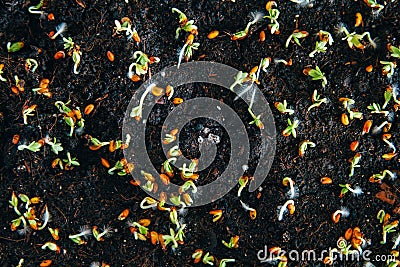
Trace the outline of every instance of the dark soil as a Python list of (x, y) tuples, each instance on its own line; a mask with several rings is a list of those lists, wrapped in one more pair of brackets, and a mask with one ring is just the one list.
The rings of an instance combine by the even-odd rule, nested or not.
[[(366, 247), (376, 255), (388, 255), (393, 245), (391, 241), (381, 246), (382, 226), (376, 218), (377, 211), (383, 209), (397, 219), (394, 209), (400, 203), (388, 204), (374, 197), (381, 190), (379, 184), (369, 183), (369, 177), (386, 169), (396, 172), (399, 168), (399, 156), (387, 161), (380, 156), (391, 151), (381, 139), (381, 135), (361, 134), (364, 122), (371, 118), (376, 126), (386, 121), (383, 115), (371, 115), (366, 106), (374, 102), (382, 104), (385, 86), (399, 84), (398, 69), (390, 80), (381, 74), (380, 60), (392, 60), (385, 44), (400, 45), (399, 1), (389, 2), (379, 16), (375, 17), (363, 1), (315, 1), (313, 8), (301, 7), (289, 1), (277, 1), (280, 13), (281, 34), (275, 35), (268, 34), (265, 42), (259, 42), (259, 32), (268, 26), (266, 21), (255, 25), (245, 40), (232, 42), (228, 35), (244, 28), (252, 11), (265, 11), (266, 1), (150, 1), (117, 1), (105, 0), (59, 1), (49, 0), (44, 10), (55, 15), (54, 22), (28, 13), (28, 6), (36, 5), (37, 1), (14, 0), (0, 3), (0, 64), (4, 64), (4, 75), (9, 80), (0, 84), (0, 266), (16, 266), (21, 258), (25, 259), (24, 266), (37, 266), (45, 259), (53, 259), (53, 266), (88, 266), (93, 262), (104, 262), (114, 266), (193, 266), (191, 255), (199, 247), (219, 259), (233, 258), (237, 261), (231, 266), (260, 266), (256, 253), (266, 246), (278, 246), (288, 251), (293, 249), (321, 251), (336, 246), (336, 241), (350, 227), (359, 227), (370, 244)], [(124, 114), (131, 98), (142, 82), (134, 83), (126, 75), (134, 51), (140, 50), (160, 58), (160, 62), (151, 66), (151, 72), (156, 73), (165, 67), (177, 64), (178, 51), (184, 43), (183, 33), (177, 41), (174, 37), (178, 21), (177, 15), (170, 12), (172, 7), (180, 8), (199, 28), (199, 50), (194, 53), (194, 60), (216, 61), (247, 72), (264, 57), (293, 60), (293, 65), (271, 64), (267, 73), (262, 73), (260, 88), (271, 105), (277, 129), (277, 143), (275, 160), (260, 192), (243, 191), (241, 200), (257, 210), (257, 218), (252, 221), (236, 197), (237, 187), (221, 199), (209, 205), (189, 209), (186, 215), (180, 217), (187, 224), (185, 243), (175, 250), (163, 251), (160, 246), (134, 239), (125, 221), (116, 220), (122, 210), (130, 208), (129, 219), (136, 221), (142, 218), (151, 219), (150, 229), (167, 234), (171, 226), (168, 213), (156, 210), (141, 210), (139, 204), (146, 194), (143, 190), (130, 184), (131, 176), (108, 175), (99, 158), (106, 158), (112, 165), (123, 157), (121, 150), (110, 154), (106, 147), (96, 151), (89, 150), (88, 134), (105, 141), (120, 139)], [(9, 228), (16, 215), (8, 203), (13, 191), (43, 198), (37, 209), (39, 213), (47, 203), (51, 216), (50, 227), (60, 229), (60, 254), (39, 248), (47, 241), (53, 241), (47, 229), (20, 235)], [(219, 146), (218, 158), (208, 170), (210, 181), (200, 179), (199, 184), (209, 182), (217, 177), (229, 159), (229, 142), (223, 129), (213, 120), (201, 119), (189, 123), (180, 136), (183, 154), (193, 158), (198, 156), (197, 138), (205, 126), (224, 139)], [(18, 150), (18, 145), (39, 140), (47, 135), (59, 139), (64, 149), (58, 157), (65, 158), (67, 150), (82, 164), (69, 171), (52, 168), (51, 163), (57, 157), (47, 146), (36, 153)], [(61, 22), (69, 24), (67, 33), (80, 47), (83, 54), (78, 76), (72, 72), (73, 64), (71, 57), (55, 61), (53, 55), (64, 47), (60, 37), (52, 41), (47, 35)], [(92, 102), (96, 109), (85, 118), (84, 132), (68, 137), (69, 129), (54, 104), (58, 100), (66, 102), (71, 99), (70, 106), (83, 108)], [(164, 159), (159, 157), (161, 125), (167, 114), (174, 106), (169, 100), (164, 105), (157, 105), (153, 119), (148, 121), (149, 131), (148, 150), (156, 165)], [(352, 50), (334, 31), (338, 23), (345, 23), (350, 32), (370, 32), (372, 37), (379, 39), (377, 49)], [(300, 190), (295, 213), (278, 223), (276, 208), (287, 200), (282, 180), (286, 175), (294, 179)], [(78, 246), (67, 237), (84, 225), (111, 226), (115, 231), (101, 243), (90, 237), (86, 245)], [(213, 86), (190, 85), (178, 88), (176, 95), (186, 100), (200, 96), (208, 96), (229, 103), (233, 95)], [(273, 106), (273, 102), (285, 100), (296, 110), (294, 116), (301, 121), (297, 138), (284, 137), (280, 134), (287, 126), (287, 115), (281, 115)], [(120, 35), (113, 36), (114, 20), (129, 17), (134, 23), (142, 40), (139, 45)], [(339, 118), (343, 112), (339, 97), (349, 97), (356, 101), (355, 107), (364, 114), (364, 118), (343, 126)], [(318, 38), (314, 35), (321, 29), (332, 32), (335, 41), (325, 54), (318, 54), (313, 58), (308, 57)], [(353, 177), (349, 178), (349, 160), (355, 153), (349, 150), (349, 143), (359, 139), (362, 159)], [(320, 66), (328, 80), (328, 86), (322, 90), (320, 81), (313, 81), (302, 73), (305, 66)], [(301, 41), (302, 47), (292, 44), (285, 50), (285, 39), (296, 29), (308, 31), (311, 35)], [(349, 193), (341, 199), (339, 184), (360, 185), (365, 194), (355, 198)], [(52, 98), (36, 94), (30, 88), (36, 88), (42, 78), (49, 78)], [(335, 225), (329, 216), (342, 206), (348, 207), (352, 214)], [(330, 102), (307, 112), (314, 89)], [(303, 158), (298, 156), (298, 144), (306, 138), (317, 143), (316, 148), (308, 150)], [(399, 144), (399, 113), (395, 112), (390, 132), (395, 146)], [(37, 112), (23, 125), (22, 107), (37, 104)], [(25, 82), (25, 91), (17, 95), (11, 91), (15, 75)], [(221, 240), (227, 241), (234, 235), (240, 236), (239, 249), (229, 249), (222, 245)], [(25, 47), (16, 53), (8, 53), (5, 45), (9, 42), (24, 41)], [(35, 58), (40, 65), (34, 74), (25, 70), (25, 58)], [(257, 148), (259, 130), (247, 125), (252, 147)], [(208, 212), (214, 209), (223, 209), (223, 219), (214, 224)], [(288, 266), (324, 265), (319, 261), (289, 261)], [(242, 102), (236, 109), (246, 124), (251, 120)], [(355, 15), (359, 11), (363, 16), (364, 26), (354, 29)], [(398, 194), (399, 182), (385, 179), (392, 193)], [(249, 175), (257, 163), (256, 149), (252, 149)], [(334, 184), (322, 186), (319, 179), (324, 176), (332, 177)], [(220, 36), (212, 40), (207, 39), (207, 34), (216, 28), (221, 32)], [(336, 266), (361, 266), (362, 262), (341, 262)], [(115, 53), (115, 62), (110, 62), (106, 56), (107, 50)], [(17, 146), (11, 143), (14, 134), (21, 136)], [(367, 73), (364, 68), (371, 64), (375, 67), (373, 73)], [(387, 109), (394, 112), (392, 100)], [(85, 9), (77, 3), (84, 1)]]

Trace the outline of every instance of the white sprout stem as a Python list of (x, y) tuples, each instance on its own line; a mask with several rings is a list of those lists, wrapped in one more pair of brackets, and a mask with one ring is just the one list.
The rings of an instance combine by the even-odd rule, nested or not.
[(291, 178), (289, 181), (290, 190), (290, 194), (292, 198), (295, 196), (295, 192), (293, 180)]
[(246, 204), (240, 200), (242, 206), (245, 210), (250, 211), (254, 211), (255, 209), (250, 207)]
[(346, 187), (350, 192), (355, 193), (359, 193), (357, 191), (352, 188), (348, 185), (346, 185)]
[(177, 67), (179, 70), (180, 65), (185, 53), (185, 50), (187, 46), (186, 42), (185, 44), (182, 48), (179, 54), (178, 63)]
[(396, 151), (396, 147), (392, 144), (394, 143), (392, 143), (386, 139), (383, 139), (383, 140), (393, 151), (394, 154)]
[(294, 201), (292, 200), (288, 200), (281, 208), (279, 214), (278, 219), (280, 222), (283, 218), (283, 216), (286, 210), (287, 210), (287, 206), (290, 204), (294, 205)]

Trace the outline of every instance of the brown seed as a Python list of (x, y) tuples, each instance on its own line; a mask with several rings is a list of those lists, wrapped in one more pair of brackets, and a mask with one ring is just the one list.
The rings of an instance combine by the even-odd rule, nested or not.
[(17, 144), (18, 144), (20, 137), (18, 134), (15, 134), (12, 139), (12, 144), (16, 145)]
[(87, 115), (88, 115), (93, 111), (94, 107), (94, 105), (92, 104), (90, 104), (86, 106), (84, 110), (84, 114)]
[(321, 181), (322, 184), (332, 184), (332, 179), (328, 177), (322, 177), (320, 181)]
[(177, 105), (183, 103), (183, 99), (181, 98), (174, 98), (173, 101), (173, 103)]
[(123, 210), (120, 214), (119, 213), (118, 220), (124, 220), (129, 216), (130, 210), (128, 209)]
[(180, 131), (176, 128), (170, 131), (170, 133), (171, 135), (176, 136), (176, 134)]
[(264, 42), (266, 38), (266, 35), (264, 30), (262, 30), (259, 35), (259, 40), (262, 42)]
[(356, 18), (355, 27), (357, 27), (363, 24), (362, 17), (361, 13), (356, 13)]
[(370, 65), (368, 66), (367, 66), (365, 70), (367, 70), (365, 71), (369, 73), (372, 72), (373, 68), (373, 67), (374, 66)]
[(107, 57), (110, 62), (113, 62), (115, 59), (114, 55), (111, 51), (107, 51)]
[(113, 140), (111, 140), (109, 144), (109, 152), (113, 153), (116, 149), (116, 142)]
[(101, 158), (101, 162), (104, 167), (108, 169), (109, 167), (110, 169), (110, 163), (108, 162), (109, 161), (103, 158)]
[(133, 82), (137, 82), (140, 81), (140, 76), (139, 76), (135, 74), (130, 78)]
[(145, 227), (149, 226), (151, 222), (151, 220), (149, 219), (140, 219), (138, 222), (139, 224)]
[(59, 60), (57, 59), (65, 58), (65, 52), (63, 51), (59, 51), (55, 53), (54, 58), (54, 59)]
[(212, 39), (216, 38), (219, 34), (219, 31), (218, 30), (214, 30), (210, 32), (207, 37), (209, 38), (207, 39)]
[(47, 17), (49, 21), (51, 21), (55, 20), (55, 17), (53, 13), (49, 13)]
[(60, 160), (61, 159), (57, 158), (53, 160), (51, 165), (52, 167), (53, 168), (54, 168), (59, 164)]
[(150, 234), (151, 242), (154, 246), (155, 245), (158, 243), (158, 233), (154, 231), (151, 231)]
[(364, 124), (362, 134), (363, 136), (365, 133), (369, 133), (370, 130), (372, 125), (372, 120), (367, 120)]
[(359, 142), (357, 140), (353, 141), (350, 145), (350, 150), (354, 152), (355, 151), (356, 151), (359, 145)]
[(349, 119), (347, 115), (348, 114), (343, 113), (341, 116), (341, 120), (342, 124), (346, 126), (349, 125)]
[(40, 264), (39, 266), (42, 267), (46, 267), (51, 266), (52, 262), (52, 260), (43, 260)]
[(136, 42), (138, 43), (142, 41), (141, 40), (140, 37), (136, 31), (132, 34), (132, 39)]
[(152, 94), (157, 97), (161, 96), (164, 92), (164, 89), (160, 87), (154, 86), (151, 91)]
[(353, 232), (352, 228), (348, 228), (345, 233), (345, 236), (344, 236), (346, 240), (350, 240), (352, 238)]

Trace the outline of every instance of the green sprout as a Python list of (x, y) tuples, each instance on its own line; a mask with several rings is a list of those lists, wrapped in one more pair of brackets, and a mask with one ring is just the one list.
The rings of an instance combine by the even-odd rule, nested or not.
[(69, 235), (69, 239), (75, 243), (79, 245), (82, 245), (88, 243), (81, 237), (86, 237), (92, 234), (92, 230), (87, 226), (84, 226), (80, 228), (80, 232), (77, 234)]
[(361, 154), (359, 153), (357, 153), (354, 157), (350, 159), (351, 166), (350, 167), (350, 172), (349, 177), (352, 177), (354, 174), (354, 170), (355, 168), (359, 168), (361, 166), (357, 164), (360, 162), (361, 158)]
[(317, 53), (325, 53), (327, 50), (327, 44), (332, 45), (334, 41), (333, 40), (332, 36), (329, 32), (321, 30), (320, 30), (318, 34), (320, 40), (316, 42), (315, 48), (309, 55), (309, 57), (315, 57), (313, 56)]
[(295, 139), (297, 136), (296, 128), (299, 126), (300, 121), (296, 119), (295, 119), (293, 123), (292, 122), (288, 117), (287, 121), (288, 123), (288, 127), (282, 132), (283, 136), (287, 137), (288, 136), (292, 135)]
[(393, 93), (391, 87), (389, 87), (385, 90), (384, 97), (385, 101), (383, 105), (382, 104), (382, 109), (385, 109), (388, 104), (392, 98), (393, 97)]
[(80, 65), (82, 52), (78, 49), (74, 49), (72, 56), (72, 57), (74, 64), (73, 70), (74, 74), (79, 74), (79, 71), (77, 70), (79, 65)]
[(236, 85), (240, 85), (249, 80), (248, 77), (248, 73), (246, 72), (239, 71), (236, 75), (234, 79), (234, 83), (232, 83), (231, 87), (230, 85), (230, 90), (233, 91), (233, 90)]
[(294, 110), (290, 109), (287, 108), (287, 102), (285, 99), (282, 104), (282, 102), (275, 102), (274, 105), (278, 110), (280, 112), (283, 114), (288, 113), (290, 115), (292, 115), (294, 112)]
[(248, 183), (249, 180), (247, 176), (241, 176), (239, 179), (239, 188), (237, 194), (238, 197), (242, 196), (241, 195), (241, 193), (244, 188)]
[(394, 73), (394, 69), (395, 69), (397, 65), (396, 62), (384, 61), (379, 61), (381, 62), (379, 63), (383, 65), (382, 70), (382, 74), (388, 76), (386, 77), (391, 78)]
[(310, 34), (306, 31), (301, 31), (295, 30), (288, 38), (286, 41), (285, 47), (288, 48), (289, 45), (291, 40), (293, 39), (293, 40), (297, 45), (301, 46), (299, 39), (301, 39), (306, 37)]
[(317, 90), (314, 90), (312, 97), (312, 100), (313, 104), (306, 110), (310, 111), (312, 108), (319, 107), (322, 103), (326, 103), (327, 102), (327, 98), (322, 98), (322, 100), (320, 94), (319, 96)]
[(40, 0), (40, 1), (36, 6), (32, 6), (28, 7), (28, 12), (32, 14), (36, 14), (43, 15), (44, 13), (44, 11), (38, 11), (43, 7), (44, 1), (45, 0)]
[(130, 117), (134, 117), (135, 119), (140, 120), (142, 116), (142, 114), (143, 104), (146, 97), (149, 93), (156, 85), (154, 82), (147, 87), (145, 91), (142, 95), (139, 102), (139, 105), (133, 108), (130, 114)]
[(386, 214), (384, 210), (379, 210), (377, 214), (377, 219), (379, 219), (380, 223), (383, 223), (385, 219), (385, 216)]
[(177, 158), (173, 157), (174, 158), (170, 158), (165, 161), (164, 162), (162, 166), (163, 166), (163, 168), (164, 172), (168, 175), (173, 175), (174, 172), (172, 167), (170, 163), (171, 161), (173, 165), (176, 162)]
[(298, 153), (299, 151), (299, 156), (304, 156), (306, 149), (307, 151), (308, 146), (313, 148), (317, 145), (315, 143), (308, 140), (305, 140), (301, 142), (299, 146)]
[(9, 42), (7, 44), (7, 51), (10, 53), (18, 52), (20, 50), (24, 47), (24, 43), (22, 42), (17, 42), (13, 43)]
[(385, 169), (382, 173), (374, 174), (371, 176), (370, 181), (373, 180), (371, 181), (377, 182), (381, 182), (386, 176), (387, 175), (389, 176), (391, 180), (393, 180), (397, 178), (397, 174), (392, 172), (389, 170)]
[(185, 59), (185, 61), (189, 61), (193, 54), (193, 50), (198, 50), (198, 48), (200, 45), (200, 43), (196, 42), (195, 43), (191, 42), (190, 43), (186, 42), (184, 46), (182, 48), (179, 54), (179, 56), (177, 68), (179, 68), (181, 63), (182, 59)]
[(24, 145), (24, 144), (18, 146), (18, 150), (23, 151), (21, 150), (27, 149), (33, 152), (38, 152), (42, 146), (42, 144), (38, 142), (33, 141), (33, 142), (28, 145)]
[(202, 262), (204, 263), (202, 264), (210, 265), (214, 265), (214, 263), (213, 263), (215, 259), (214, 256), (210, 255), (210, 254), (208, 251), (204, 256)]
[(68, 51), (72, 51), (74, 49), (75, 45), (75, 44), (71, 37), (66, 38), (64, 37), (63, 36), (64, 48), (64, 49)]
[(249, 22), (244, 30), (236, 32), (236, 33), (231, 36), (231, 40), (235, 41), (236, 40), (241, 40), (245, 38), (246, 38), (249, 33), (250, 27), (263, 19), (263, 14), (259, 12), (255, 13), (253, 13), (251, 14), (252, 20)]
[(235, 237), (231, 237), (229, 243), (223, 240), (222, 241), (223, 244), (228, 248), (238, 248), (238, 246), (239, 236), (233, 236)]
[(272, 1), (270, 6), (269, 4), (267, 8), (268, 14), (269, 15), (264, 16), (264, 18), (268, 18), (270, 20), (270, 24), (269, 22), (268, 26), (272, 34), (279, 32), (280, 23), (277, 21), (279, 17), (280, 13), (278, 9), (271, 8), (274, 6), (277, 7), (277, 5), (275, 1)]
[(117, 20), (114, 21), (116, 27), (114, 27), (116, 34), (118, 34), (125, 31), (127, 36), (128, 36), (128, 40), (134, 39), (138, 42), (140, 42), (140, 39), (136, 30), (132, 28), (132, 24), (130, 20), (131, 19), (126, 19), (122, 24)]
[(184, 203), (181, 199), (181, 196), (179, 195), (175, 195), (177, 196), (173, 196), (169, 198), (169, 199), (173, 205), (179, 207), (179, 206), (186, 207), (185, 201)]
[(25, 64), (28, 71), (29, 70), (33, 73), (35, 72), (38, 66), (38, 62), (34, 59), (30, 58), (28, 58), (25, 60)]
[(69, 168), (73, 167), (74, 166), (80, 166), (80, 163), (78, 162), (76, 157), (72, 158), (70, 152), (67, 152), (67, 159), (63, 159), (63, 162), (67, 163), (64, 165)]
[(252, 124), (256, 125), (260, 130), (264, 129), (264, 125), (260, 118), (262, 116), (260, 115), (256, 116), (253, 112), (249, 106), (248, 111), (253, 119), (254, 120), (249, 123), (250, 125)]
[(342, 188), (341, 191), (340, 197), (343, 197), (346, 193), (351, 192), (352, 192), (354, 196), (358, 196), (362, 194), (364, 194), (363, 193), (362, 189), (358, 186), (357, 186), (353, 188), (352, 189), (351, 184), (347, 184), (349, 183), (345, 184), (340, 184), (338, 185)]
[(376, 103), (371, 103), (373, 104), (366, 107), (370, 110), (371, 110), (371, 113), (374, 114), (382, 114), (386, 116), (390, 115), (389, 114), (389, 111), (382, 110), (381, 106), (380, 105)]
[(327, 79), (324, 74), (317, 65), (315, 68), (315, 69), (310, 68), (306, 68), (304, 71), (305, 74), (313, 78), (311, 79), (313, 80), (322, 80), (322, 87), (325, 87), (327, 84)]
[(61, 143), (57, 143), (57, 141), (55, 137), (54, 136), (53, 143), (50, 138), (45, 138), (45, 143), (51, 146), (52, 151), (56, 154), (58, 155), (58, 152), (63, 151), (63, 148)]
[(194, 25), (194, 20), (188, 20), (187, 16), (181, 11), (180, 10), (176, 8), (172, 8), (172, 13), (178, 13), (179, 17), (179, 21), (180, 27), (177, 28), (175, 38), (178, 39), (180, 31), (182, 30), (189, 33), (196, 34), (197, 34), (197, 29), (198, 29), (196, 25)]
[(109, 227), (104, 227), (102, 232), (99, 232), (98, 227), (96, 226), (94, 226), (92, 230), (92, 233), (96, 240), (99, 241), (104, 241), (104, 237), (109, 235), (112, 229)]
[(189, 179), (193, 176), (195, 171), (196, 171), (197, 165), (197, 161), (195, 160), (191, 160), (191, 162), (187, 168), (185, 162), (182, 167), (178, 169), (182, 171), (182, 174), (183, 178), (188, 179)]
[(193, 194), (197, 193), (197, 187), (192, 180), (189, 180), (185, 182), (180, 188), (181, 192), (185, 192), (191, 188), (192, 188), (192, 192)]
[(368, 6), (374, 9), (377, 9), (373, 11), (375, 12), (373, 13), (378, 14), (384, 7), (384, 5), (378, 4), (376, 0), (363, 0), (367, 5)]
[(28, 116), (34, 116), (34, 112), (36, 109), (37, 105), (33, 105), (31, 106), (24, 106), (22, 112), (22, 113), (24, 124), (28, 124)]
[(362, 50), (366, 47), (360, 41), (366, 36), (370, 44), (375, 48), (376, 48), (376, 44), (372, 39), (369, 32), (365, 32), (361, 34), (356, 34), (355, 32), (351, 33), (350, 33), (344, 25), (340, 25), (338, 29), (339, 33), (344, 33), (346, 36), (341, 39), (347, 41), (350, 48), (352, 49), (355, 47)]
[(150, 61), (150, 60), (146, 54), (140, 51), (135, 51), (133, 57), (134, 60), (137, 60), (129, 66), (129, 67), (128, 77), (131, 78), (134, 74), (133, 69), (135, 66), (135, 73), (138, 75), (143, 75), (147, 73), (148, 69), (148, 65)]
[(400, 58), (400, 46), (399, 48), (392, 45), (390, 45), (390, 47), (389, 51), (391, 52), (391, 56), (396, 58)]
[(164, 243), (166, 246), (171, 243), (172, 243), (172, 247), (174, 248), (178, 248), (178, 244), (176, 239), (175, 236), (176, 236), (175, 232), (171, 227), (170, 229), (170, 235), (162, 235), (163, 240), (164, 238)]
[(379, 243), (384, 244), (386, 244), (387, 238), (387, 233), (391, 233), (397, 231), (393, 228), (396, 228), (398, 225), (398, 221), (396, 220), (389, 224), (383, 226), (383, 231), (382, 233), (383, 237), (381, 242)]

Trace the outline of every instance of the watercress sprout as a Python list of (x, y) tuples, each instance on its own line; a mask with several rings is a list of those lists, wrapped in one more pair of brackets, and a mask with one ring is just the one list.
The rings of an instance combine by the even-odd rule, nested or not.
[(81, 227), (78, 234), (69, 235), (69, 239), (75, 243), (79, 245), (83, 245), (87, 243), (87, 241), (81, 238), (83, 237), (85, 238), (91, 235), (92, 234), (92, 230), (87, 226), (82, 226), (84, 227)]
[(350, 48), (352, 49), (355, 47), (362, 50), (366, 47), (361, 43), (361, 40), (366, 36), (370, 44), (375, 48), (376, 48), (376, 44), (372, 39), (369, 32), (365, 32), (361, 34), (356, 34), (355, 32), (351, 33), (350, 33), (344, 25), (340, 25), (338, 28), (339, 33), (344, 33), (345, 35), (346, 36), (341, 39), (347, 41)]
[(42, 146), (42, 144), (38, 142), (33, 141), (33, 142), (28, 145), (24, 145), (24, 144), (18, 146), (18, 150), (22, 150), (27, 149), (33, 152), (38, 152)]
[(241, 193), (244, 188), (248, 183), (249, 180), (247, 176), (241, 176), (239, 179), (239, 188), (237, 194), (238, 197), (242, 196), (241, 195)]
[(302, 141), (299, 145), (299, 147), (298, 152), (300, 157), (304, 156), (306, 149), (307, 151), (308, 146), (313, 148), (317, 145), (315, 143), (308, 140), (306, 140)]
[(240, 202), (242, 206), (245, 210), (249, 211), (250, 218), (253, 220), (256, 219), (256, 215), (257, 215), (256, 209), (250, 207), (245, 203), (240, 200)]
[[(67, 29), (67, 23), (63, 22), (56, 26), (56, 33), (49, 38), (53, 39), (57, 38), (56, 37), (60, 35), (61, 37), (64, 35), (62, 35)], [(69, 48), (69, 46), (65, 47), (66, 43), (70, 43), (71, 41), (73, 46), (73, 43), (71, 37), (70, 37), (67, 39), (63, 37), (64, 45), (64, 49), (65, 49)]]
[(363, 193), (362, 189), (358, 186), (352, 188), (350, 184), (346, 183), (348, 184), (339, 184), (339, 185), (342, 189), (340, 195), (341, 199), (348, 191), (352, 192), (354, 196), (358, 196), (362, 194), (364, 194)]
[(316, 42), (315, 48), (309, 55), (309, 57), (315, 57), (313, 56), (317, 53), (325, 53), (327, 50), (327, 44), (332, 45), (334, 41), (333, 40), (332, 36), (329, 32), (321, 30), (320, 30), (318, 34), (320, 40)]
[(32, 14), (36, 14), (43, 15), (44, 13), (44, 11), (38, 11), (43, 7), (44, 1), (45, 0), (40, 0), (40, 1), (36, 6), (32, 6), (28, 7), (28, 12)]
[(350, 214), (349, 210), (345, 207), (341, 207), (340, 209), (335, 211), (332, 215), (331, 217), (334, 223), (338, 223), (341, 217), (348, 217)]
[(352, 158), (349, 160), (351, 164), (350, 168), (350, 172), (349, 177), (351, 177), (355, 174), (354, 173), (355, 168), (357, 168), (361, 166), (359, 165), (358, 164), (361, 159), (361, 155), (360, 153), (356, 153), (356, 155)]
[(196, 35), (198, 34), (198, 29), (196, 25), (194, 25), (194, 20), (188, 20), (186, 15), (183, 12), (176, 8), (172, 8), (172, 13), (176, 13), (175, 12), (179, 14), (179, 20), (180, 26), (176, 29), (176, 33), (175, 38), (178, 39), (180, 31), (182, 30), (189, 33)]
[(392, 62), (388, 61), (380, 61), (380, 65), (381, 64), (383, 65), (382, 70), (382, 74), (388, 76), (386, 77), (391, 78), (394, 73), (394, 69), (398, 66), (397, 65), (395, 61)]
[(289, 186), (290, 189), (289, 190), (286, 194), (286, 195), (289, 199), (293, 199), (297, 197), (298, 197), (299, 193), (298, 187), (294, 185), (296, 183), (289, 177), (285, 177), (284, 179), (283, 177), (282, 184), (285, 186)]
[(22, 112), (22, 113), (24, 124), (28, 124), (28, 116), (34, 116), (34, 112), (36, 109), (37, 105), (32, 105), (30, 106), (24, 106)]
[(4, 70), (4, 64), (0, 64), (0, 81), (7, 82), (7, 79), (2, 76), (2, 74), (4, 74), (3, 68)]
[(277, 3), (274, 1), (268, 1), (266, 5), (266, 10), (268, 11), (268, 15), (264, 16), (264, 18), (268, 18), (270, 21), (270, 23), (268, 25), (269, 31), (270, 29), (271, 34), (279, 34), (279, 22), (277, 21), (279, 17), (280, 13), (278, 9), (272, 7), (277, 7)]
[(282, 102), (275, 102), (274, 105), (278, 110), (280, 112), (283, 114), (288, 113), (290, 115), (294, 113), (294, 110), (290, 109), (287, 108), (287, 101), (285, 100), (284, 99), (282, 104)]
[(230, 238), (230, 239), (229, 243), (223, 240), (222, 239), (222, 244), (228, 248), (238, 248), (239, 235), (238, 237), (237, 235), (235, 236)]
[(285, 202), (284, 205), (278, 207), (278, 221), (284, 220), (283, 219), (283, 217), (286, 212), (289, 211), (289, 214), (293, 214), (295, 210), (295, 205), (293, 200), (289, 200)]
[(249, 22), (244, 30), (236, 32), (236, 33), (231, 36), (231, 40), (241, 40), (247, 37), (251, 26), (262, 20), (264, 14), (260, 12), (256, 12), (258, 13), (251, 13), (252, 20)]
[(219, 266), (220, 267), (226, 267), (226, 263), (233, 262), (235, 262), (235, 259), (221, 259)]
[(381, 106), (380, 105), (376, 103), (371, 103), (373, 104), (366, 107), (370, 110), (371, 110), (371, 113), (374, 114), (382, 114), (386, 116), (390, 115), (389, 114), (389, 111), (382, 110)]
[(63, 148), (61, 143), (57, 143), (56, 137), (54, 137), (52, 142), (50, 138), (46, 138), (44, 139), (46, 144), (50, 145), (53, 152), (58, 155), (58, 152), (63, 151)]
[(293, 40), (297, 45), (301, 46), (299, 39), (301, 39), (306, 37), (310, 34), (308, 32), (303, 30), (304, 31), (295, 30), (288, 38), (286, 41), (285, 47), (288, 48), (289, 45), (291, 40), (293, 39)]
[(74, 168), (72, 167), (74, 166), (80, 166), (80, 163), (78, 162), (76, 157), (72, 158), (70, 152), (67, 152), (67, 159), (63, 159), (63, 161), (65, 164), (66, 170)]
[(391, 56), (396, 58), (400, 58), (400, 46), (399, 48), (392, 45), (387, 46), (389, 47), (389, 51), (391, 52)]
[(325, 76), (325, 75), (317, 65), (315, 68), (316, 69), (308, 68), (304, 69), (303, 72), (304, 74), (309, 76), (312, 77), (312, 80), (322, 80), (322, 87), (325, 87), (327, 84), (327, 79)]
[(287, 128), (282, 132), (283, 136), (287, 137), (288, 136), (292, 135), (295, 139), (297, 136), (296, 128), (299, 126), (300, 122), (299, 120), (295, 119), (294, 120), (292, 124), (292, 122), (289, 117), (287, 120), (288, 124)]
[(310, 111), (312, 108), (319, 107), (322, 103), (326, 103), (327, 102), (327, 98), (321, 98), (320, 94), (319, 96), (317, 90), (314, 90), (312, 97), (312, 100), (313, 104), (306, 110)]

